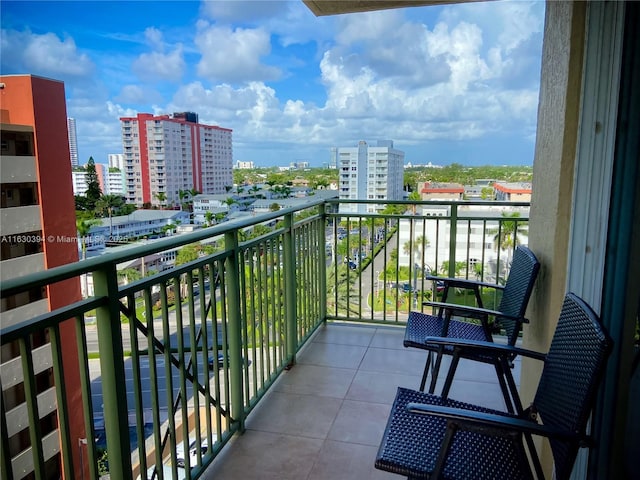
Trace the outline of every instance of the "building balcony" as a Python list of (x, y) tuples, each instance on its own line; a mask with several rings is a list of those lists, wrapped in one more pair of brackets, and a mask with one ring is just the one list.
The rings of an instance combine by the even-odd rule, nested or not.
[[(436, 218), (423, 214), (433, 203), (318, 200), (146, 244), (121, 252), (1, 282), (3, 300), (35, 288), (50, 286), (50, 302), (61, 307), (7, 327), (3, 322), (0, 338), (4, 351), (12, 352), (11, 362), (22, 369), (23, 384), (16, 386), (2, 363), (2, 426), (3, 457), (1, 478), (46, 477), (59, 460), (65, 479), (81, 471), (85, 478), (98, 478), (108, 470), (112, 478), (135, 478), (155, 465), (178, 466), (180, 443), (201, 438), (187, 468), (173, 472), (189, 478), (385, 478), (372, 464), (397, 385), (417, 388), (426, 354), (402, 347), (403, 327), (409, 311), (428, 309), (421, 303), (438, 295), (436, 287), (424, 277), (429, 272), (501, 283), (508, 274), (510, 245), (527, 242), (522, 228), (529, 218), (502, 216), (499, 211), (476, 212), (487, 203), (438, 202), (446, 214)], [(451, 396), (498, 407), (502, 401), (495, 376), (472, 365), (461, 371)], [(133, 277), (115, 266), (177, 248), (176, 266)], [(34, 337), (49, 339), (52, 362), (47, 367), (49, 382), (44, 382), (37, 358), (29, 354)], [(385, 208), (385, 214), (339, 212), (343, 202)], [(85, 273), (91, 276), (95, 295), (76, 302)], [(492, 204), (505, 212), (527, 204)], [(29, 421), (16, 425), (15, 408)], [(482, 247), (490, 242), (498, 243), (496, 251)], [(458, 301), (471, 302), (473, 297), (460, 294)], [(66, 281), (63, 293), (53, 287)], [(485, 307), (498, 300), (488, 295)]]

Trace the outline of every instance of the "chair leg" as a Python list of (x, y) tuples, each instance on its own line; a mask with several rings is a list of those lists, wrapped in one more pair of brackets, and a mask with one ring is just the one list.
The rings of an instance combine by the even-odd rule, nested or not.
[(504, 366), (499, 359), (494, 364), (501, 391), (505, 402), (506, 408), (509, 413), (515, 413), (514, 408), (514, 402), (512, 401), (512, 397), (505, 381), (505, 377), (507, 374), (504, 370)]
[(435, 390), (438, 375), (442, 360), (443, 354), (443, 347), (439, 347), (439, 350), (437, 354), (431, 374), (431, 381), (429, 391), (429, 393), (433, 394)]
[(425, 387), (430, 365), (431, 363), (432, 357), (432, 353), (430, 350), (427, 355), (427, 359), (425, 365), (421, 382), (420, 387), (420, 392), (424, 392)]
[(512, 400), (515, 410), (518, 414), (523, 412), (523, 407), (520, 399), (518, 390), (513, 377), (511, 368), (507, 363), (503, 364), (504, 374), (511, 396)]
[(443, 389), (441, 394), (442, 398), (447, 399), (458, 364), (460, 359), (458, 350), (453, 352), (451, 364), (447, 375)]

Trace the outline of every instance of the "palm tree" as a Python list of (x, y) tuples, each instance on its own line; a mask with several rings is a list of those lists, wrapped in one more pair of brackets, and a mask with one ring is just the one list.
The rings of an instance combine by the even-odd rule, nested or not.
[[(493, 239), (496, 252), (500, 250), (507, 251), (507, 265), (510, 265), (512, 253), (516, 246), (520, 244), (520, 237), (526, 234), (525, 226), (517, 220), (502, 220), (498, 228), (490, 230), (489, 233), (494, 235)], [(516, 219), (520, 217), (520, 212), (502, 212), (502, 218), (512, 218)]]
[[(415, 202), (417, 202), (422, 200), (420, 193), (416, 191), (412, 191), (408, 196), (408, 200)], [(416, 215), (417, 204), (413, 203), (415, 204), (411, 205), (412, 213), (414, 215)]]
[(162, 211), (164, 203), (167, 199), (167, 196), (165, 192), (159, 192), (154, 195), (156, 199), (160, 202), (160, 208)]
[(112, 215), (114, 210), (120, 208), (124, 203), (123, 197), (116, 195), (111, 194), (107, 194), (100, 197), (96, 203), (96, 210), (102, 213), (107, 213), (109, 220), (110, 229), (109, 230), (109, 237), (111, 240), (112, 234)]
[(183, 203), (186, 198), (189, 197), (190, 193), (189, 191), (180, 189), (178, 190), (179, 202), (179, 207), (180, 211), (182, 211)]
[(211, 226), (214, 218), (214, 216), (213, 212), (209, 211), (208, 211), (206, 212), (205, 213), (205, 222), (207, 227)]
[[(413, 240), (415, 241), (408, 241), (403, 244), (403, 252), (410, 257), (410, 262), (412, 261), (417, 264), (422, 263), (422, 267), (424, 271), (424, 253), (426, 249), (430, 244), (429, 240), (425, 236), (420, 235)], [(417, 256), (420, 260), (420, 262), (415, 261)]]
[[(86, 260), (86, 237), (89, 235), (91, 227), (96, 224), (101, 222), (98, 220), (90, 220), (76, 219), (76, 226), (78, 234), (80, 238), (82, 255), (82, 260)], [(87, 297), (89, 296), (88, 287), (88, 277), (89, 273), (84, 273), (84, 292)]]
[(89, 234), (92, 226), (100, 223), (100, 220), (88, 220), (76, 219), (76, 225), (77, 231), (80, 238), (82, 255), (82, 260), (86, 259), (86, 238)]

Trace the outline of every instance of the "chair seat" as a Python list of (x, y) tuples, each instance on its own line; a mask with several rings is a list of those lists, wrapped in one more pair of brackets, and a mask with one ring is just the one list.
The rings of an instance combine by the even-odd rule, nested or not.
[[(434, 468), (446, 430), (446, 420), (440, 417), (411, 413), (406, 410), (407, 403), (418, 403), (452, 407), (513, 417), (506, 413), (433, 395), (399, 387), (397, 393), (375, 463), (376, 468), (409, 477), (411, 479), (428, 479)], [(444, 468), (443, 478), (450, 479), (505, 480), (532, 479), (527, 459), (520, 440), (515, 440), (464, 431), (458, 431), (452, 443), (448, 458)]]
[[(405, 331), (404, 346), (436, 351), (437, 349), (424, 344), (425, 337), (439, 337), (443, 336), (443, 327), (444, 319), (440, 318), (436, 316), (414, 311), (411, 311), (408, 317)], [(483, 327), (479, 323), (475, 323), (451, 319), (446, 337), (453, 338), (461, 338), (470, 340), (487, 341), (493, 340), (487, 337)]]

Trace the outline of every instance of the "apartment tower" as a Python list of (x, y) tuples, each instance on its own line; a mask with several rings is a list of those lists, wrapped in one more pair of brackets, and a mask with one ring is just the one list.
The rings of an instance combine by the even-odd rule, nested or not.
[[(339, 175), (339, 199), (378, 200), (403, 200), (404, 152), (394, 148), (391, 140), (377, 141), (377, 146), (370, 146), (364, 141), (360, 141), (356, 147), (340, 147), (332, 151), (332, 158), (336, 159)], [(340, 206), (340, 212), (346, 212), (373, 213), (380, 209), (380, 205), (370, 205), (346, 204)]]
[(178, 192), (194, 190), (204, 194), (225, 193), (225, 187), (233, 185), (232, 169), (233, 165), (232, 130), (225, 128), (200, 124), (196, 113), (184, 112), (157, 116), (140, 112), (136, 117), (124, 117), (120, 119), (121, 123), (124, 157), (125, 179), (125, 196), (128, 202), (141, 206), (148, 204), (170, 208), (182, 202)]
[(79, 164), (78, 157), (77, 140), (76, 123), (75, 118), (67, 118), (67, 125), (69, 146), (70, 158), (72, 167), (77, 167)]
[[(77, 238), (74, 201), (71, 183), (71, 171), (64, 86), (62, 82), (29, 75), (0, 76), (0, 119), (1, 153), (0, 157), (1, 231), (0, 277), (4, 280), (78, 261), (77, 242), (64, 240)], [(34, 465), (29, 433), (24, 397), (23, 374), (17, 345), (9, 342), (1, 348), (1, 385), (6, 426), (10, 439), (7, 453), (15, 472), (33, 476)], [(59, 429), (52, 369), (52, 354), (47, 334), (33, 334), (31, 349), (37, 381), (38, 406), (45, 456), (45, 479), (61, 478)], [(2, 298), (1, 308), (3, 328), (72, 303), (81, 299), (79, 279), (69, 279), (44, 288), (37, 288), (25, 293)], [(67, 401), (72, 411), (83, 412), (74, 320), (60, 324)], [(81, 415), (71, 417), (70, 433), (74, 439), (86, 438)], [(81, 471), (79, 452), (74, 452), (75, 471)]]

